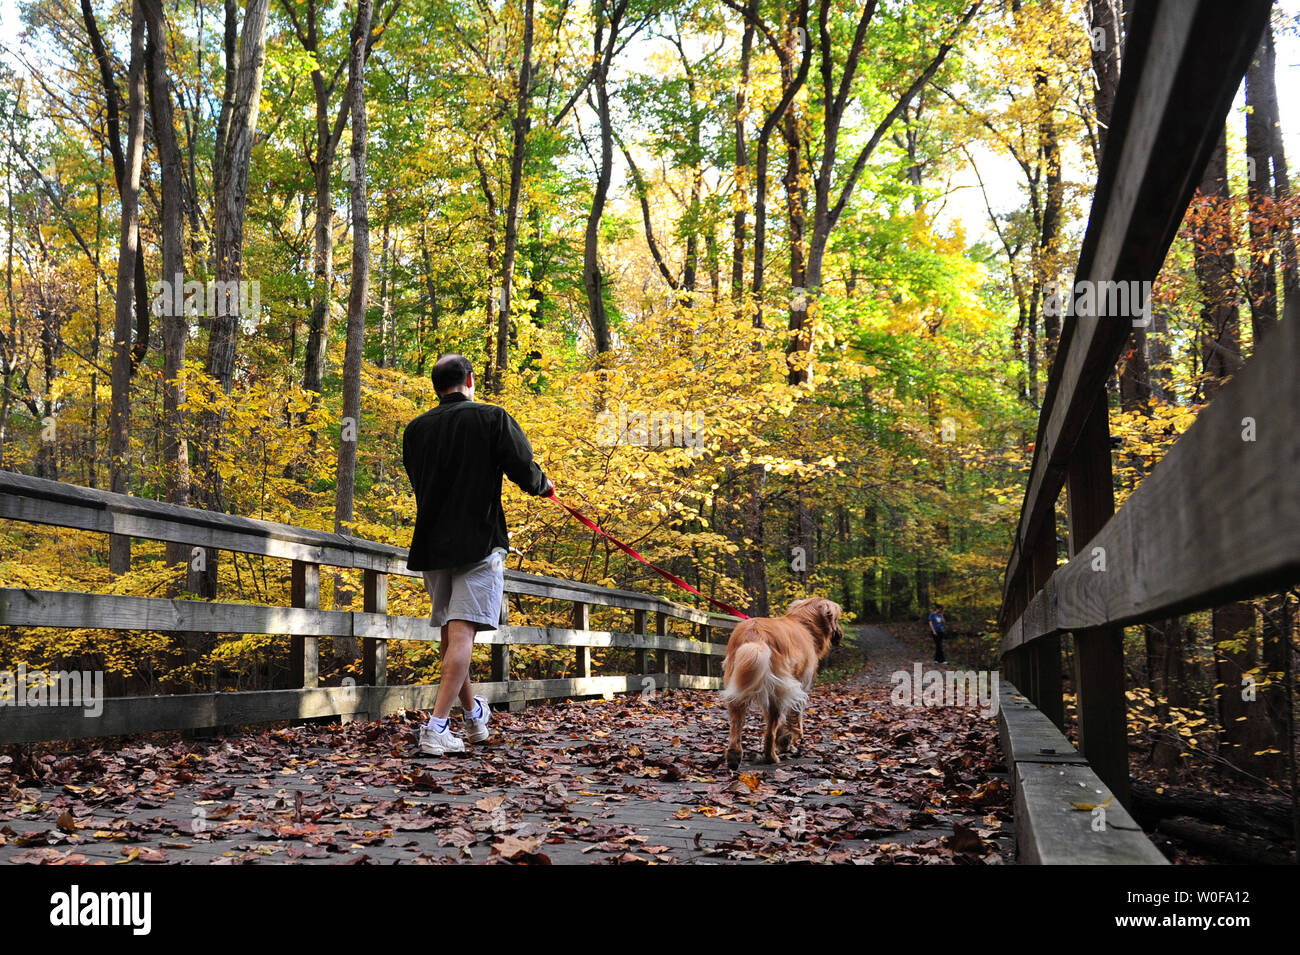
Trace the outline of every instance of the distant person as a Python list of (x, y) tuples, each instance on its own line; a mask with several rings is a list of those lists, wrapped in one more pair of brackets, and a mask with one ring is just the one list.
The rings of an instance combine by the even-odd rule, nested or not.
[(934, 661), (940, 663), (946, 663), (943, 641), (945, 636), (946, 626), (942, 605), (935, 604), (928, 618), (928, 625), (935, 644), (935, 652)]
[[(534, 461), (531, 446), (517, 422), (502, 407), (474, 402), (475, 382), (471, 363), (459, 354), (446, 354), (437, 360), (430, 375), (440, 404), (408, 423), (403, 436), (403, 462), (416, 496), (417, 511), (407, 568), (421, 572), (432, 603), (430, 626), (441, 628), (441, 682), (433, 713), (418, 735), (420, 752), (434, 756), (465, 751), (465, 740), (475, 743), (487, 740), (490, 711), (487, 701), (474, 695), (469, 674), (474, 635), (500, 625), (508, 534), (501, 498), (503, 474), (531, 495), (550, 497), (555, 487)], [(458, 699), (463, 710), (464, 740), (450, 730), (450, 712)]]

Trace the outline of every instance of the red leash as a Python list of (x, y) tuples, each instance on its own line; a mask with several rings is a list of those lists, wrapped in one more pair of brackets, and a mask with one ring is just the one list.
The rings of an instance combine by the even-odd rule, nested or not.
[(553, 493), (548, 497), (582, 524), (606, 538), (630, 556), (649, 567), (665, 579), (679, 587), (704, 599), (725, 613), (743, 619), (750, 619), (747, 615), (723, 602), (702, 593), (686, 581), (648, 561), (634, 549), (608, 533), (580, 512), (562, 501)]

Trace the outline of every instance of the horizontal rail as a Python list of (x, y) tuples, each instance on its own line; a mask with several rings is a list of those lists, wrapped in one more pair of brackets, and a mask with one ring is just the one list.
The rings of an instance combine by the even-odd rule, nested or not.
[[(0, 518), (236, 552), (419, 578), (421, 574), (406, 568), (407, 549), (354, 537), (182, 506), (58, 482), (0, 470)], [(504, 588), (507, 593), (579, 601), (597, 605), (655, 612), (721, 629), (735, 626), (736, 618), (702, 611), (667, 599), (597, 585), (506, 570)]]
[[(1125, 52), (1125, 71), (1141, 69), (1136, 81), (1121, 80), (1089, 221), (1075, 273), (1075, 281), (1154, 281), (1223, 126), (1223, 122), (1268, 16), (1269, 0), (1245, 0), (1227, 5), (1216, 0), (1165, 0), (1135, 5)], [(1130, 318), (1084, 315), (1066, 319), (1042, 406), (1030, 477), (1005, 577), (1002, 622), (1006, 626), (1017, 579), (1027, 572), (1029, 545), (1052, 518), (1071, 454), (1131, 332)]]
[[(432, 710), (439, 690), (436, 685), (338, 687), (108, 698), (97, 716), (90, 716), (79, 707), (0, 707), (0, 743), (38, 742), (129, 735), (146, 732), (209, 728), (317, 718), (342, 717), (373, 719), (402, 710)], [(722, 682), (717, 677), (653, 673), (632, 675), (482, 683), (474, 683), (475, 693), (496, 705), (674, 689), (717, 690)]]
[(1100, 532), (1067, 564), (1057, 568), (1002, 639), (1003, 654), (1046, 635), (1110, 625), (1127, 625), (1279, 590), (1300, 579), (1300, 497), (1295, 488), (1300, 468), (1300, 302), (1290, 302), (1284, 318), (1270, 334), (1266, 347), (1258, 350), (1220, 391)]
[(1003, 680), (999, 687), (999, 727), (1002, 749), (1013, 781), (1018, 862), (1022, 864), (1069, 865), (1105, 864), (1168, 865), (1165, 858), (1060, 731), (1011, 684)]
[[(150, 631), (347, 637), (388, 640), (439, 641), (440, 631), (430, 626), (428, 618), (349, 611), (320, 610), (74, 592), (0, 588), (0, 626)], [(573, 646), (663, 650), (709, 656), (726, 654), (723, 645), (662, 635), (522, 626), (506, 626), (476, 634), (476, 644)]]

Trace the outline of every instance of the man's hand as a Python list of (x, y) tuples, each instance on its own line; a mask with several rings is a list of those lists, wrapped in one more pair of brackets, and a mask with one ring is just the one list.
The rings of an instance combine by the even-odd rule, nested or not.
[(547, 486), (540, 496), (544, 498), (552, 498), (555, 494), (555, 486), (553, 481), (548, 476), (547, 481)]

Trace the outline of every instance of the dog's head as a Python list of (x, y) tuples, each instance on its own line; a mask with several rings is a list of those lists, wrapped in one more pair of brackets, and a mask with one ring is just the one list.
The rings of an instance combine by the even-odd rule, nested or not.
[(805, 598), (793, 602), (788, 609), (787, 615), (800, 620), (817, 639), (819, 657), (824, 657), (834, 647), (838, 647), (842, 641), (843, 633), (840, 621), (842, 609), (836, 602), (822, 598)]

